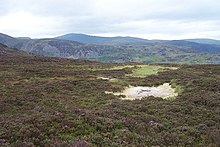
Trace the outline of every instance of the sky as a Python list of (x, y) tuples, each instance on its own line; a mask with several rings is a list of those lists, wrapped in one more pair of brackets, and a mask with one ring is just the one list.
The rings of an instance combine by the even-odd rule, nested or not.
[(15, 37), (25, 37), (38, 38), (53, 37), (69, 33), (81, 33), (102, 36), (130, 36), (151, 39), (175, 39), (198, 38), (207, 38), (220, 39), (220, 0), (136, 0), (0, 0), (0, 32)]

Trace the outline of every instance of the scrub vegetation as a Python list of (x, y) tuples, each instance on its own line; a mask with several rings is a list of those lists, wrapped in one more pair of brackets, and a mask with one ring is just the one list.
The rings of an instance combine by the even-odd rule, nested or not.
[[(193, 146), (220, 146), (220, 72), (220, 65), (160, 65), (154, 66), (144, 65), (135, 67), (135, 63), (127, 63), (128, 68), (120, 68), (126, 64), (101, 63), (89, 61), (27, 56), (0, 56), (0, 146), (77, 146), (81, 145), (92, 146)], [(121, 92), (127, 85), (138, 86), (158, 86), (164, 83), (169, 83), (174, 87), (179, 87), (178, 90), (179, 95), (175, 99), (170, 101), (155, 97), (150, 96), (139, 100), (122, 100), (117, 96), (105, 93), (105, 91)], [(115, 80), (104, 80), (97, 77), (107, 77)], [(177, 70), (164, 70), (171, 66)], [(112, 70), (105, 70), (110, 67)]]

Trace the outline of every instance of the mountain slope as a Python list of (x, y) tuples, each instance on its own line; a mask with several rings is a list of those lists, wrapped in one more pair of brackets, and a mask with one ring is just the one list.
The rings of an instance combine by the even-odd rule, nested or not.
[(26, 52), (16, 49), (7, 47), (7, 46), (0, 43), (0, 56), (26, 56), (30, 55)]
[(83, 45), (83, 44), (78, 42), (72, 41), (59, 40), (53, 39), (36, 39), (34, 40), (30, 40), (26, 42), (22, 45), (20, 49), (29, 52), (31, 52), (37, 55), (41, 55), (57, 57), (67, 57), (71, 55), (73, 55), (69, 52), (74, 51), (74, 48), (76, 48), (79, 46)]
[(0, 42), (3, 44), (7, 44), (13, 40), (14, 40), (14, 38), (5, 34), (0, 33)]
[(23, 45), (24, 44), (32, 39), (24, 37), (19, 38), (15, 38), (7, 35), (5, 34), (0, 33), (0, 43), (7, 45), (9, 47), (16, 48), (20, 49)]
[(166, 44), (170, 44), (180, 46), (190, 47), (198, 51), (199, 52), (215, 53), (220, 53), (220, 45), (212, 44), (202, 44), (188, 41), (182, 40), (174, 40), (166, 42)]

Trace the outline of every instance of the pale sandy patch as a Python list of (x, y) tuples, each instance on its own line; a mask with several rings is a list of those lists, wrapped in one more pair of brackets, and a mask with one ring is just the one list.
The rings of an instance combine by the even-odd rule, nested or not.
[(141, 99), (144, 97), (154, 96), (155, 97), (160, 97), (164, 99), (167, 99), (176, 97), (178, 94), (177, 92), (176, 94), (174, 87), (173, 89), (169, 83), (164, 83), (164, 84), (157, 87), (148, 87), (136, 86), (138, 87), (131, 86), (126, 88), (121, 92), (115, 92), (117, 93), (110, 92), (106, 92), (106, 94), (113, 94), (117, 96), (123, 95), (124, 97), (120, 99), (126, 100), (130, 100)]
[(106, 80), (110, 80), (110, 78), (104, 77), (97, 77), (97, 79)]

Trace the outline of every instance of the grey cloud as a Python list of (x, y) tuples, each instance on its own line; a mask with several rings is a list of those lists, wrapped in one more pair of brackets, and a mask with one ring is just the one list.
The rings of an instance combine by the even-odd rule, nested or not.
[(7, 2), (7, 0), (1, 0), (0, 3), (0, 16), (7, 14), (9, 12), (9, 8)]
[(80, 15), (89, 14), (90, 7), (91, 3), (90, 0), (10, 0), (6, 1), (1, 1), (0, 4), (7, 4), (7, 9), (11, 11), (11, 12), (16, 11), (24, 10), (32, 13), (33, 14), (41, 16), (63, 16)]
[[(73, 32), (95, 34), (103, 34), (107, 33), (127, 35), (128, 34), (167, 34), (172, 36), (185, 34), (195, 32), (193, 33), (204, 32), (216, 32), (213, 36), (218, 36), (217, 33), (220, 29), (220, 14), (220, 5), (219, 0), (186, 0), (182, 1), (178, 0), (6, 0), (0, 0), (0, 17), (5, 16), (10, 13), (15, 13), (20, 11), (24, 11), (38, 17), (50, 18), (54, 21), (54, 25), (50, 28), (57, 28), (45, 31), (46, 32), (53, 35)], [(43, 34), (43, 31), (38, 33)]]

